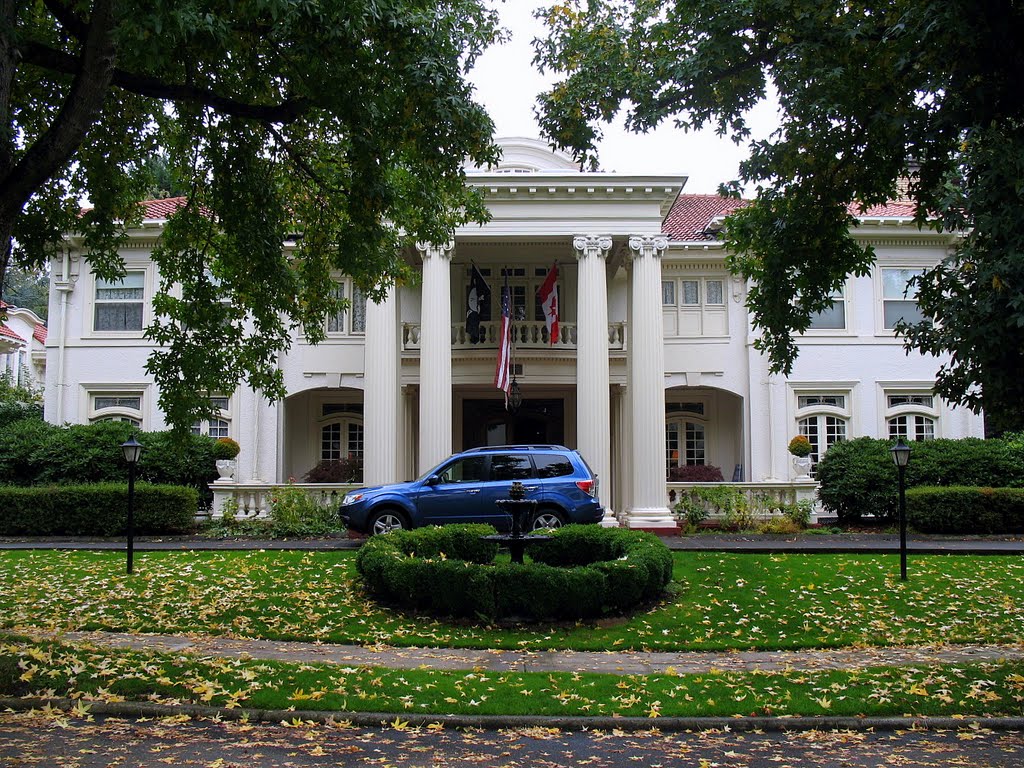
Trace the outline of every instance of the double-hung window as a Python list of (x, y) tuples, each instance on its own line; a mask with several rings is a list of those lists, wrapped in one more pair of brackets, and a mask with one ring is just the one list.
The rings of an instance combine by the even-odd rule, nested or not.
[(910, 281), (923, 273), (924, 269), (904, 268), (881, 268), (883, 315), (883, 328), (892, 331), (901, 320), (910, 324), (917, 323), (925, 319), (917, 303), (917, 287)]
[(844, 291), (840, 290), (832, 293), (830, 297), (832, 302), (831, 306), (827, 309), (811, 315), (808, 330), (815, 331), (824, 331), (845, 330), (847, 326), (846, 315), (846, 301)]
[(94, 308), (94, 332), (119, 332), (142, 331), (145, 293), (145, 271), (129, 271), (121, 281), (108, 281), (97, 278), (95, 285)]

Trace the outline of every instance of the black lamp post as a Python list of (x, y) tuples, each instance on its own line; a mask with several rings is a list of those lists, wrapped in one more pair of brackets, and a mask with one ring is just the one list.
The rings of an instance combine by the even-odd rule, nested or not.
[(137, 442), (133, 434), (121, 447), (129, 469), (128, 480), (128, 506), (127, 529), (127, 573), (132, 575), (133, 569), (134, 501), (135, 468), (142, 451), (142, 445)]
[(910, 446), (905, 443), (901, 436), (896, 445), (889, 449), (898, 471), (899, 500), (900, 546), (901, 572), (901, 581), (907, 581), (907, 546), (906, 535), (907, 529), (905, 491), (905, 475), (911, 452)]

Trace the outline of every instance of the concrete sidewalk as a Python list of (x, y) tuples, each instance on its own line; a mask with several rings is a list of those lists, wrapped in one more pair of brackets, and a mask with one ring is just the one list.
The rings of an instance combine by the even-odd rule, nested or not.
[[(677, 551), (708, 551), (762, 553), (841, 553), (890, 554), (899, 552), (899, 539), (898, 535), (858, 533), (854, 534), (809, 534), (791, 535), (745, 534), (702, 534), (690, 536), (662, 538), (669, 549)], [(219, 539), (190, 536), (136, 537), (133, 544), (136, 551), (227, 550), (356, 550), (365, 539), (340, 537), (334, 538), (281, 540)], [(916, 555), (931, 554), (1024, 555), (1024, 537), (948, 537), (916, 535), (908, 538), (908, 552)], [(0, 539), (0, 550), (54, 549), (59, 550), (125, 550), (125, 538), (101, 538), (11, 537)]]

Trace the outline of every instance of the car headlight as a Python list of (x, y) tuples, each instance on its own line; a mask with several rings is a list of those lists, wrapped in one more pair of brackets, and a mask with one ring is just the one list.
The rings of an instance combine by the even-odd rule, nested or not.
[(342, 506), (350, 505), (359, 501), (365, 496), (361, 493), (357, 493), (355, 494), (348, 494), (344, 497), (342, 502)]

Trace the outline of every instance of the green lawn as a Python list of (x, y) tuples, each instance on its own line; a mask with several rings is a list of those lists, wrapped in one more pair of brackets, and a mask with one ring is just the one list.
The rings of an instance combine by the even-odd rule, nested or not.
[(124, 575), (125, 554), (114, 552), (0, 551), (0, 626), (11, 628), (101, 629), (163, 633), (191, 633), (346, 643), (466, 647), (670, 650), (829, 647), (856, 645), (1019, 642), (1024, 635), (1024, 603), (1016, 598), (1024, 578), (1024, 558), (937, 556), (911, 558), (909, 582), (899, 582), (897, 556), (855, 555), (764, 555), (705, 553), (675, 553), (675, 590), (662, 604), (626, 619), (600, 622), (600, 626), (490, 627), (404, 615), (378, 607), (366, 599), (357, 583), (352, 552), (136, 552), (135, 575)]
[[(860, 715), (871, 716), (938, 715), (1021, 716), (1024, 697), (1024, 662), (985, 663), (921, 668), (877, 668), (855, 671), (720, 672), (698, 675), (619, 676), (577, 673), (521, 673), (465, 671), (399, 670), (196, 657), (183, 654), (152, 654), (0, 638), (0, 694), (72, 697), (83, 702), (141, 700), (174, 704), (184, 702), (217, 707), (390, 713), (396, 715), (396, 725), (409, 714), (632, 716), (636, 717), (766, 715)], [(77, 710), (84, 713), (88, 704), (80, 703)]]

